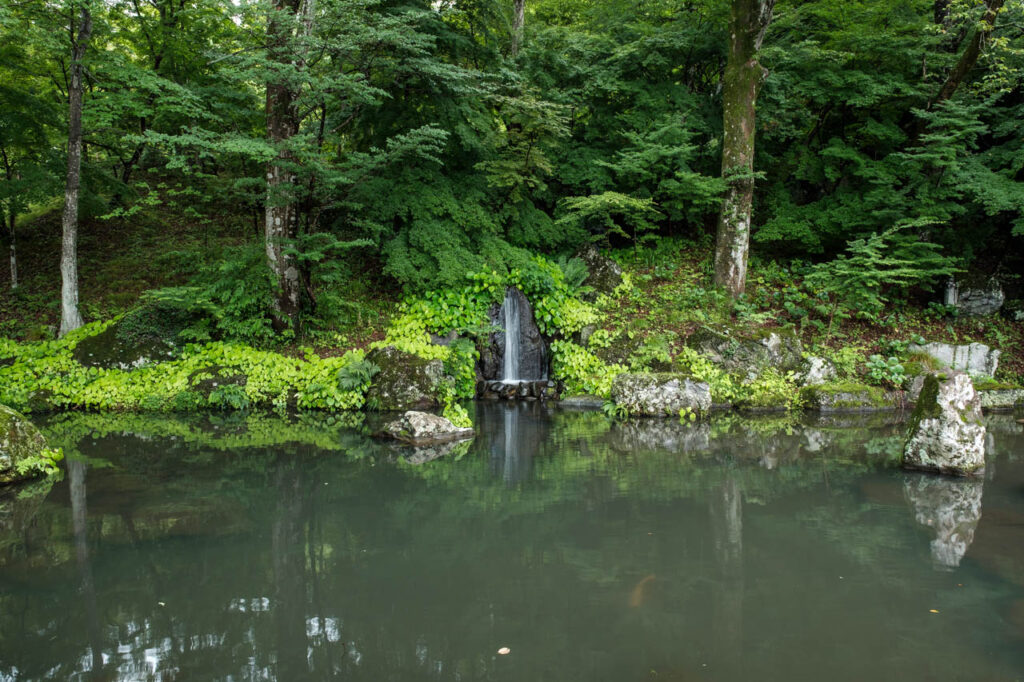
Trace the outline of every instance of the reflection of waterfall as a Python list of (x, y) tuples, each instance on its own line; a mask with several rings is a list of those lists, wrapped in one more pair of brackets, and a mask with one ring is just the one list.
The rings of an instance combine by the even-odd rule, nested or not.
[(931, 543), (932, 560), (937, 568), (949, 570), (957, 568), (972, 542), (981, 514), (982, 504), (983, 481), (979, 479), (960, 479), (925, 474), (905, 477), (904, 486), (905, 495), (913, 508), (917, 522), (934, 530), (936, 537)]
[[(519, 418), (518, 411), (514, 409), (505, 410), (504, 417), (504, 458), (503, 477), (507, 484), (513, 482), (518, 478), (515, 474), (519, 460), (518, 443), (518, 426)], [(506, 368), (508, 364), (506, 361)]]
[(505, 338), (502, 382), (511, 383), (519, 380), (520, 335), (520, 318), (519, 299), (514, 289), (508, 288), (503, 305)]
[(517, 402), (495, 407), (496, 409), (478, 413), (478, 422), (481, 426), (481, 433), (492, 434), (487, 445), (490, 455), (490, 463), (492, 474), (503, 479), (506, 484), (511, 486), (524, 482), (529, 478), (532, 466), (532, 459), (542, 446), (546, 433), (538, 414), (542, 409), (539, 402)]

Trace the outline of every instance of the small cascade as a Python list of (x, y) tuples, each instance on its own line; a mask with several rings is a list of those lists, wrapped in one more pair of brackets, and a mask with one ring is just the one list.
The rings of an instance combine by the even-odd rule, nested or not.
[(519, 298), (515, 289), (508, 288), (502, 307), (503, 311), (505, 336), (502, 382), (508, 384), (517, 383), (522, 379), (519, 375), (520, 343), (520, 319)]
[(513, 286), (506, 290), (502, 303), (493, 305), (489, 313), (489, 321), (497, 329), (489, 336), (489, 342), (481, 351), (481, 358), (478, 368), (480, 380), (477, 389), (477, 397), (533, 400), (553, 397), (554, 383), (548, 381), (548, 351), (547, 344), (537, 324), (532, 307), (523, 293)]

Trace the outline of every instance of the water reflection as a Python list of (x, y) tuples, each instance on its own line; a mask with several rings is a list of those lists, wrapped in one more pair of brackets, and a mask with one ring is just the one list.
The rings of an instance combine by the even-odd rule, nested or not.
[(932, 558), (937, 568), (951, 570), (959, 566), (974, 538), (974, 534), (982, 515), (982, 495), (984, 482), (980, 479), (962, 479), (926, 474), (906, 475), (904, 483), (905, 494), (913, 510), (917, 523), (930, 528), (935, 536), (930, 545)]
[[(353, 431), (310, 422), (244, 420), (227, 429), (183, 421), (153, 422), (142, 439), (143, 423), (64, 422), (85, 456), (108, 455), (115, 466), (102, 470), (72, 458), (66, 480), (30, 513), (8, 514), (0, 535), (0, 680), (453, 680), (543, 680), (616, 682), (645, 679), (1011, 679), (1024, 665), (1024, 635), (1002, 611), (1024, 599), (1024, 585), (1006, 548), (1024, 515), (1021, 434), (995, 430), (999, 477), (985, 483), (986, 515), (981, 514), (981, 482), (906, 475), (883, 466), (903, 430), (889, 419), (851, 423), (720, 419), (700, 425), (650, 419), (613, 425), (599, 413), (571, 413), (522, 404), (480, 406), (477, 436), (465, 454), (406, 466), (394, 450)], [(936, 573), (921, 545), (919, 519), (932, 520), (934, 561), (957, 574)], [(931, 608), (956, 616), (927, 619)]]

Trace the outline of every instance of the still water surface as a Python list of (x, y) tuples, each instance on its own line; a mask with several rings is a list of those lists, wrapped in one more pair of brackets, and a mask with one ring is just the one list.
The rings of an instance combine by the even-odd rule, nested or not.
[(401, 451), (324, 418), (157, 419), (128, 416), (71, 415), (52, 418), (44, 429), (71, 454), (65, 478), (44, 496), (0, 499), (0, 680), (364, 680), (371, 681), (482, 680), (530, 682), (682, 680), (1019, 680), (1024, 678), (1024, 432), (1011, 416), (990, 416), (989, 465), (985, 480), (961, 481), (901, 472), (885, 466), (901, 443), (902, 427), (890, 417), (798, 421), (720, 417), (708, 425), (684, 426), (656, 420), (611, 426), (601, 414), (521, 405), (478, 405), (478, 439), (447, 454)]

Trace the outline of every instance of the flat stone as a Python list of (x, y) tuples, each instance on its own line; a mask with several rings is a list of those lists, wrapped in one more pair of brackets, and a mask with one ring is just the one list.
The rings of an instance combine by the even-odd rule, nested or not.
[(956, 371), (966, 372), (973, 376), (992, 377), (997, 370), (1000, 351), (980, 343), (972, 343), (964, 345), (956, 345), (936, 342), (932, 342), (923, 345), (913, 344), (908, 348), (910, 352), (926, 354), (947, 368)]

